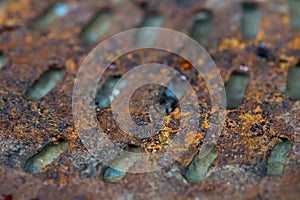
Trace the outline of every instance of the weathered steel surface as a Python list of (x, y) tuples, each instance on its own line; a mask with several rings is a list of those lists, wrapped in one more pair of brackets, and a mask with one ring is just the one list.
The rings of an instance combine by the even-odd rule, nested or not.
[[(288, 5), (286, 1), (258, 1), (258, 5), (261, 10), (261, 21), (259, 34), (252, 40), (244, 40), (239, 27), (242, 9), (238, 1), (185, 1), (181, 0), (151, 1), (144, 0), (126, 1), (113, 0), (109, 1), (90, 0), (86, 1), (72, 0), (66, 1), (68, 5), (68, 15), (57, 19), (43, 31), (30, 28), (35, 19), (57, 1), (36, 1), (22, 0), (5, 4), (5, 8), (0, 11), (0, 52), (9, 58), (0, 69), (0, 197), (27, 199), (151, 199), (155, 198), (164, 199), (247, 199), (298, 199), (300, 194), (300, 101), (292, 101), (285, 93), (289, 68), (298, 64), (300, 59), (300, 31), (292, 29), (289, 25)], [(250, 79), (241, 105), (236, 110), (227, 110), (224, 129), (218, 133), (220, 139), (216, 145), (218, 155), (209, 168), (205, 178), (199, 183), (188, 183), (185, 178), (186, 168), (201, 148), (206, 130), (211, 126), (208, 119), (211, 113), (206, 86), (193, 71), (188, 62), (171, 54), (155, 52), (146, 56), (141, 51), (136, 51), (115, 61), (114, 66), (105, 77), (122, 74), (137, 65), (153, 60), (166, 64), (179, 70), (187, 76), (198, 96), (202, 99), (200, 116), (201, 126), (196, 136), (191, 138), (189, 151), (174, 163), (159, 171), (141, 174), (127, 174), (121, 181), (112, 184), (104, 182), (102, 172), (106, 167), (91, 156), (81, 142), (72, 118), (72, 91), (75, 76), (80, 64), (95, 44), (84, 44), (81, 36), (83, 29), (97, 11), (102, 8), (111, 8), (116, 16), (107, 32), (101, 36), (101, 40), (115, 33), (139, 26), (147, 12), (158, 12), (164, 17), (163, 27), (169, 28), (189, 34), (196, 14), (201, 9), (212, 10), (213, 20), (207, 49), (216, 63), (225, 82), (229, 79), (232, 72), (247, 73)], [(168, 116), (162, 132), (147, 140), (139, 139), (123, 134), (114, 121), (110, 108), (96, 109), (101, 128), (106, 131), (110, 139), (125, 148), (128, 144), (142, 146), (145, 152), (163, 152), (164, 147), (179, 130), (176, 121), (182, 113), (177, 108)], [(151, 85), (134, 94), (131, 107), (132, 119), (138, 124), (148, 123), (149, 117), (142, 105), (150, 105), (160, 100), (161, 88)], [(26, 99), (25, 93), (29, 87), (53, 66), (64, 71), (64, 79), (52, 90), (39, 100)], [(26, 163), (50, 144), (57, 144), (63, 140), (69, 142), (69, 148), (61, 153), (54, 161), (39, 172), (33, 174), (25, 170)], [(288, 140), (291, 144), (291, 149), (284, 160), (282, 174), (271, 176), (267, 174), (268, 165), (274, 147), (277, 143)]]

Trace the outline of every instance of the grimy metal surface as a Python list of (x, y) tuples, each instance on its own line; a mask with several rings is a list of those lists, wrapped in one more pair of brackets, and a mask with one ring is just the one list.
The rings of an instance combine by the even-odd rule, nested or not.
[[(299, 65), (300, 55), (300, 33), (295, 19), (290, 25), (290, 18), (296, 16), (297, 0), (286, 1), (282, 0), (272, 1), (263, 0), (244, 4), (240, 1), (196, 0), (187, 1), (179, 0), (132, 0), (88, 1), (71, 0), (63, 2), (48, 0), (35, 1), (31, 0), (0, 1), (0, 173), (0, 198), (7, 199), (298, 199), (300, 195), (300, 103), (295, 94), (290, 94), (286, 88), (299, 87), (298, 79), (289, 74), (291, 67)], [(202, 123), (199, 134), (187, 153), (171, 165), (159, 171), (140, 174), (127, 173), (125, 177), (115, 183), (108, 183), (103, 178), (104, 165), (90, 155), (81, 142), (77, 131), (74, 127), (72, 112), (72, 90), (77, 70), (85, 57), (96, 44), (100, 41), (116, 33), (141, 26), (144, 17), (152, 13), (160, 15), (143, 21), (151, 24), (152, 18), (158, 25), (192, 35), (190, 31), (195, 30), (194, 35), (206, 33), (199, 41), (207, 40), (206, 48), (216, 63), (224, 82), (235, 86), (234, 82), (227, 82), (233, 74), (246, 74), (249, 78), (242, 100), (236, 108), (226, 111), (226, 118), (223, 130), (217, 134), (220, 138), (216, 145), (217, 155), (210, 164), (203, 180), (196, 183), (191, 182), (186, 171), (196, 153), (202, 150), (204, 133), (207, 128), (214, 125), (207, 120), (213, 110), (203, 110), (199, 118)], [(167, 131), (147, 140), (141, 140), (122, 134), (115, 123), (109, 108), (97, 108), (97, 115), (102, 128), (107, 131), (110, 138), (124, 148), (130, 144), (140, 146), (149, 153), (163, 149), (163, 143), (175, 134), (179, 125), (173, 122), (181, 114), (179, 109), (173, 110), (167, 118)], [(147, 57), (141, 52), (137, 51), (122, 57), (113, 64), (117, 67), (107, 73), (106, 78), (120, 75), (136, 65), (154, 59), (180, 70), (187, 76), (203, 101), (201, 105), (209, 104), (209, 100), (200, 91), (206, 91), (205, 86), (196, 76), (188, 62), (173, 55), (162, 53), (154, 53)], [(149, 119), (143, 105), (149, 105), (161, 97), (155, 94), (161, 91), (157, 86), (153, 85), (134, 94), (132, 105), (133, 120), (137, 123), (146, 123)], [(254, 27), (257, 21), (260, 21), (259, 31), (254, 39), (251, 31), (248, 36), (247, 27), (241, 26), (248, 8)], [(211, 17), (211, 22), (207, 22), (204, 29), (192, 28), (195, 17), (200, 11), (204, 11), (206, 19)], [(41, 98), (35, 99), (28, 95), (34, 88), (48, 84), (48, 90), (41, 93)], [(98, 35), (96, 40), (86, 39), (94, 29)], [(47, 82), (50, 73), (56, 77), (53, 86)], [(260, 20), (255, 20), (257, 7)], [(97, 19), (97, 23), (92, 20), (97, 16), (103, 16)], [(101, 30), (97, 32), (97, 26), (98, 22)], [(145, 99), (142, 105), (138, 99)], [(292, 7), (288, 7), (290, 2), (294, 3)], [(45, 82), (39, 80), (42, 76)]]

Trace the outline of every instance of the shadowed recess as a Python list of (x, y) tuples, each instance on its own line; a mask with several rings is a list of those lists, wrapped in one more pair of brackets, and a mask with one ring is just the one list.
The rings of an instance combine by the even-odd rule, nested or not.
[(39, 79), (35, 81), (31, 87), (29, 87), (25, 94), (25, 97), (32, 100), (38, 100), (42, 98), (43, 97), (54, 88), (57, 84), (61, 82), (64, 76), (64, 71), (61, 69), (51, 69), (42, 74), (42, 75)]
[(87, 24), (83, 29), (81, 35), (83, 42), (87, 44), (92, 44), (99, 41), (102, 36), (107, 32), (111, 25), (114, 19), (114, 14), (111, 10), (107, 9), (103, 9), (103, 10), (98, 11), (94, 16)]
[(300, 29), (300, 0), (289, 0), (289, 14), (290, 22), (290, 26), (295, 29)]
[(290, 99), (295, 101), (300, 100), (300, 66), (292, 66), (294, 67), (290, 67), (289, 70), (287, 80), (286, 90), (286, 94)]
[(11, 0), (0, 0), (0, 13), (13, 1)]
[[(125, 177), (127, 171), (137, 162), (139, 157), (138, 155), (139, 153), (143, 153), (143, 151), (141, 148), (137, 147), (128, 147), (124, 152), (124, 153), (117, 158), (109, 167), (104, 170), (103, 175), (103, 179), (107, 182), (115, 182), (119, 181), (123, 178)], [(131, 154), (128, 152), (135, 153), (137, 154)]]
[(48, 165), (50, 164), (56, 159), (64, 152), (69, 148), (69, 142), (67, 141), (61, 141), (56, 144), (52, 142), (46, 145), (42, 150), (32, 157), (28, 159), (26, 163), (25, 162), (24, 170), (31, 173), (37, 173), (39, 172)]
[(29, 27), (32, 29), (40, 30), (41, 31), (45, 30), (56, 21), (56, 20), (65, 16), (68, 14), (69, 8), (67, 4), (62, 2), (60, 3), (56, 3), (47, 8), (43, 13), (34, 19), (33, 20)]
[(190, 31), (190, 36), (199, 43), (205, 47), (208, 45), (209, 36), (211, 32), (211, 30), (213, 15), (211, 11), (207, 10), (203, 10), (201, 11), (200, 11), (196, 14), (192, 27)]
[(198, 183), (200, 182), (206, 177), (208, 170), (218, 155), (218, 151), (216, 147), (212, 144), (208, 144), (203, 146), (200, 152), (195, 156), (193, 160), (186, 169), (186, 173), (185, 176), (187, 181), (191, 183)]
[(9, 59), (1, 50), (0, 53), (0, 69), (3, 67), (8, 64), (9, 60)]
[(95, 104), (96, 106), (100, 108), (104, 108), (109, 106), (113, 100), (120, 92), (125, 86), (126, 85), (126, 81), (125, 80), (121, 80), (118, 84), (119, 79), (120, 81), (121, 76), (114, 76), (110, 78), (109, 78), (98, 91), (96, 95)]
[(259, 43), (255, 50), (255, 54), (261, 58), (266, 60), (269, 61), (274, 61), (275, 57), (271, 49), (268, 47), (267, 46), (264, 42), (259, 42)]
[(244, 39), (248, 40), (256, 38), (257, 34), (258, 34), (260, 29), (261, 13), (260, 9), (258, 4), (254, 2), (243, 2), (242, 5), (243, 15), (242, 13), (241, 30), (242, 34), (244, 38)]
[[(157, 107), (156, 105), (156, 109), (160, 109), (163, 113), (167, 112), (166, 113), (168, 114), (174, 111), (178, 105), (177, 105), (179, 100), (180, 101), (185, 94), (188, 88), (188, 85), (186, 77), (183, 75), (179, 75), (174, 76), (168, 84), (167, 88), (164, 90), (161, 96), (159, 104), (161, 106)], [(161, 109), (165, 109), (163, 110), (162, 111)]]
[(242, 103), (243, 99), (245, 95), (246, 89), (248, 85), (249, 81), (249, 75), (245, 74), (237, 73), (238, 72), (233, 72), (230, 77), (228, 81), (226, 82), (225, 87), (227, 103), (227, 109), (235, 109), (239, 107)]
[(267, 175), (273, 176), (281, 174), (284, 168), (284, 166), (289, 156), (291, 149), (291, 143), (289, 140), (285, 140), (281, 142), (279, 142), (275, 145), (267, 162)]
[[(152, 45), (157, 35), (157, 30), (153, 30), (147, 29), (148, 30), (142, 29), (144, 30), (138, 30), (134, 39), (137, 47), (140, 48), (148, 47), (148, 46)], [(164, 18), (160, 15), (156, 13), (150, 13), (146, 15), (141, 24), (139, 27), (139, 28), (146, 27), (160, 27), (162, 26), (164, 22)]]

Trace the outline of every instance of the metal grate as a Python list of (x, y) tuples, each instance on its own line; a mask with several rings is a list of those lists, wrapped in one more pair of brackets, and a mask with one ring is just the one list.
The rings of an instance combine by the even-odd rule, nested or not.
[[(16, 198), (33, 199), (151, 199), (155, 198), (166, 199), (297, 199), (300, 190), (299, 179), (300, 108), (299, 101), (299, 73), (300, 45), (299, 18), (300, 0), (227, 1), (209, 0), (202, 1), (196, 0), (187, 1), (179, 0), (132, 0), (88, 1), (68, 0), (63, 2), (52, 0), (35, 1), (21, 0), (5, 0), (0, 2), (0, 177), (0, 196), (6, 199)], [(112, 35), (125, 30), (144, 26), (155, 26), (173, 29), (189, 35), (204, 46), (215, 61), (226, 84), (227, 99), (233, 104), (228, 104), (224, 129), (218, 134), (220, 138), (216, 145), (207, 149), (201, 133), (186, 154), (174, 163), (159, 171), (141, 174), (124, 173), (113, 176), (116, 171), (110, 171), (101, 163), (91, 156), (83, 145), (74, 126), (72, 114), (72, 91), (75, 77), (80, 64), (93, 47), (99, 42)], [(123, 134), (114, 123), (108, 103), (100, 97), (112, 98), (101, 89), (108, 87), (110, 81), (137, 65), (153, 60), (158, 60), (185, 73), (192, 85), (200, 91), (206, 91), (201, 79), (195, 79), (196, 75), (192, 69), (189, 62), (166, 52), (153, 52), (147, 57), (141, 52), (135, 51), (116, 60), (105, 75), (106, 81), (99, 83), (99, 99), (96, 110), (99, 122), (110, 138), (123, 148), (130, 148), (138, 146), (149, 152), (161, 152), (163, 139), (170, 139), (177, 130), (179, 125), (175, 123), (168, 133), (162, 133), (153, 138), (140, 140)], [(147, 105), (160, 101), (160, 108), (168, 112), (168, 119), (176, 119), (180, 110), (176, 106), (177, 100), (165, 89), (150, 84), (135, 95), (135, 99), (144, 99)], [(132, 114), (137, 123), (147, 123), (149, 117), (138, 101), (133, 104)], [(207, 122), (212, 110), (202, 110), (200, 118), (201, 122), (201, 132), (214, 125)], [(127, 169), (136, 162), (127, 163), (126, 155), (121, 156), (114, 165), (124, 164)], [(142, 41), (137, 34), (136, 43), (142, 47), (153, 40)], [(198, 93), (204, 104), (210, 104), (205, 94)], [(170, 127), (174, 121), (170, 120), (166, 126)], [(40, 166), (40, 159), (48, 160)], [(109, 185), (106, 181), (117, 182)], [(149, 33), (154, 37), (156, 33)]]

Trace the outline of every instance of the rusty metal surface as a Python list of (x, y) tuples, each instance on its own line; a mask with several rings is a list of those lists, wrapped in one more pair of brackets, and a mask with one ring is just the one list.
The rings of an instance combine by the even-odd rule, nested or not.
[[(239, 19), (241, 14), (240, 1), (183, 1), (177, 0), (155, 1), (140, 0), (134, 1), (92, 1), (69, 0), (69, 14), (59, 19), (44, 31), (33, 30), (29, 28), (33, 20), (55, 1), (41, 1), (19, 0), (8, 5), (0, 14), (0, 51), (10, 59), (0, 72), (0, 198), (9, 199), (177, 199), (298, 199), (300, 195), (300, 158), (299, 154), (300, 136), (300, 101), (292, 101), (286, 96), (285, 91), (289, 67), (297, 65), (300, 58), (300, 32), (289, 27), (287, 1), (259, 1), (263, 19), (258, 36), (254, 40), (244, 41), (239, 28)], [(107, 183), (103, 180), (102, 173), (105, 166), (90, 155), (81, 142), (78, 133), (74, 127), (72, 112), (72, 90), (77, 70), (85, 57), (94, 46), (84, 44), (80, 36), (83, 28), (96, 10), (103, 7), (112, 9), (116, 16), (111, 27), (101, 39), (127, 29), (134, 28), (140, 24), (145, 13), (155, 11), (162, 14), (165, 21), (163, 27), (170, 28), (188, 34), (192, 23), (193, 16), (198, 10), (207, 9), (212, 10), (214, 19), (207, 49), (216, 63), (225, 83), (233, 71), (245, 70), (242, 66), (247, 66), (246, 72), (250, 79), (242, 105), (234, 110), (227, 110), (225, 124), (217, 142), (218, 156), (210, 168), (206, 178), (199, 183), (188, 183), (184, 176), (186, 167), (202, 144), (205, 130), (214, 125), (206, 121), (211, 111), (203, 110), (199, 117), (202, 122), (201, 131), (188, 152), (176, 162), (159, 171), (140, 174), (128, 174), (118, 183)], [(70, 147), (50, 164), (37, 173), (33, 174), (24, 170), (25, 162), (51, 142), (56, 143), (61, 139), (69, 141)], [(36, 101), (25, 99), (26, 90), (51, 66), (64, 70), (65, 74), (64, 79), (42, 99)], [(109, 137), (123, 147), (129, 144), (139, 145), (150, 151), (153, 147), (151, 140), (144, 141), (122, 134), (111, 116), (110, 108), (97, 110), (98, 118), (103, 129), (109, 131)], [(290, 140), (292, 147), (282, 173), (277, 176), (268, 176), (266, 163), (275, 144), (285, 140)], [(193, 86), (197, 91), (205, 91), (205, 87), (188, 66), (185, 61), (172, 55), (161, 53), (152, 53), (148, 60), (159, 60), (183, 71), (190, 80), (196, 80)], [(125, 72), (133, 66), (148, 62), (143, 53), (138, 51), (123, 57), (114, 62), (117, 68), (107, 74), (118, 75)], [(140, 101), (133, 101), (133, 119), (138, 123), (145, 123), (148, 119), (146, 113), (143, 109)], [(139, 93), (135, 93), (133, 99), (149, 99), (142, 103), (149, 104), (158, 99), (144, 98), (154, 96), (158, 87), (152, 86)], [(178, 127), (167, 126), (168, 130), (155, 138), (162, 142), (176, 134)], [(263, 58), (256, 53), (261, 41), (269, 51), (267, 58)], [(170, 121), (180, 114), (176, 109), (165, 119)], [(205, 106), (210, 101), (199, 93)], [(163, 145), (156, 145), (155, 149), (161, 149)]]

